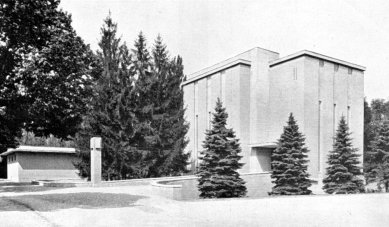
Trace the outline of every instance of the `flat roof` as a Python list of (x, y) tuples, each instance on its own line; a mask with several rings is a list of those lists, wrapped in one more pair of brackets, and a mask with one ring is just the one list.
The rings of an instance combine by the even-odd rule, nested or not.
[(1, 154), (0, 155), (2, 156), (6, 156), (10, 154), (19, 152), (32, 153), (52, 153), (71, 154), (75, 154), (76, 152), (75, 148), (54, 147), (53, 147), (33, 146), (20, 146), (16, 148), (10, 148), (5, 152)]
[(366, 67), (352, 63), (348, 62), (338, 59), (324, 55), (310, 51), (306, 50), (304, 50), (275, 60), (269, 62), (269, 67), (272, 67), (283, 63), (303, 56), (309, 56), (315, 58), (324, 60), (341, 65), (356, 69), (363, 71), (365, 71)]

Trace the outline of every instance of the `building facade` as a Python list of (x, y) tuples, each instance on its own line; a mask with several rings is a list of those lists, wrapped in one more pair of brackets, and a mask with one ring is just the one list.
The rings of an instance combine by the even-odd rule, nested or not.
[(349, 125), (353, 140), (353, 145), (361, 155), (362, 163), (363, 143), (364, 82), (365, 67), (316, 53), (309, 51), (303, 51), (284, 57), (280, 58), (278, 53), (260, 48), (255, 48), (188, 76), (188, 78), (183, 84), (186, 119), (191, 124), (187, 135), (190, 140), (186, 150), (191, 153), (191, 169), (195, 170), (198, 166), (200, 153), (205, 136), (205, 131), (211, 127), (210, 123), (215, 106), (217, 98), (221, 99), (229, 115), (228, 122), (228, 127), (232, 127), (240, 140), (244, 165), (241, 172), (269, 172), (271, 168), (271, 152), (276, 148), (276, 143), (282, 132), (290, 113), (294, 114), (301, 131), (306, 136), (306, 145), (310, 151), (308, 155), (309, 161), (308, 170), (312, 178), (321, 178), (325, 172), (328, 153), (332, 148), (334, 136), (341, 116), (345, 116)]
[(16, 182), (30, 182), (36, 180), (71, 180), (80, 179), (78, 172), (73, 163), (77, 160), (76, 152), (74, 148), (47, 147), (27, 146), (19, 146), (18, 148), (10, 149), (0, 155), (7, 161), (7, 179)]

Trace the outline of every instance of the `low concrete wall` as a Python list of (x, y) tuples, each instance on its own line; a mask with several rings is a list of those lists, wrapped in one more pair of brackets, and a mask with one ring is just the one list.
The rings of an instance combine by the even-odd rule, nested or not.
[[(172, 179), (159, 179), (156, 181), (152, 182), (152, 190), (153, 194), (176, 200), (193, 200), (199, 198), (199, 191), (197, 187), (198, 183), (196, 176), (188, 176)], [(248, 193), (247, 192), (247, 197), (267, 197), (269, 192), (271, 191), (272, 185), (270, 175), (270, 173), (244, 173), (240, 176), (245, 180)]]
[(169, 177), (151, 178), (131, 179), (125, 180), (103, 181), (101, 183), (93, 185), (90, 181), (83, 180), (77, 179), (79, 180), (55, 180), (49, 181), (51, 180), (34, 181), (35, 184), (38, 184), (43, 186), (52, 187), (92, 187), (90, 186), (97, 187), (107, 187), (126, 186), (149, 185), (153, 182), (158, 180), (159, 181), (179, 180), (188, 178), (188, 176), (178, 176), (174, 177)]
[(178, 200), (182, 200), (182, 185), (176, 184), (178, 185), (171, 185), (163, 184), (159, 181), (160, 182), (152, 182), (152, 192), (153, 194), (171, 199)]

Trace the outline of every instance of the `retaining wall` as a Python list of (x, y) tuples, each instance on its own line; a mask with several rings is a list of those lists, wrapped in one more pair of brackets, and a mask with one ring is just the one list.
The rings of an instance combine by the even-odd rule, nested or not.
[[(191, 200), (198, 199), (200, 194), (197, 187), (198, 182), (196, 176), (189, 176), (185, 177), (182, 177), (178, 179), (162, 179), (152, 182), (152, 190), (153, 194), (176, 200)], [(248, 197), (266, 197), (271, 190), (272, 185), (270, 177), (270, 173), (245, 173), (240, 176), (245, 180), (248, 193), (247, 194)]]

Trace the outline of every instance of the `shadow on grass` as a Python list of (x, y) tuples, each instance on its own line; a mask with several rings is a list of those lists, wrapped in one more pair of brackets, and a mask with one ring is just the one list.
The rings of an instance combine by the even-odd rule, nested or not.
[(5, 186), (25, 186), (32, 185), (31, 183), (25, 182), (11, 182), (7, 181), (3, 182), (0, 181), (0, 187)]
[(32, 185), (31, 183), (27, 183), (9, 182), (0, 182), (0, 193), (5, 192), (13, 192), (17, 193), (24, 192), (37, 192), (44, 191), (57, 190), (62, 188), (47, 187), (36, 185)]
[(125, 194), (101, 193), (92, 193), (86, 192), (82, 193), (53, 194), (33, 195), (27, 195), (7, 197), (0, 197), (0, 205), (3, 199), (3, 204), (0, 208), (0, 212), (5, 211), (27, 211), (31, 210), (36, 211), (52, 211), (62, 209), (79, 208), (86, 209), (109, 208), (119, 208), (136, 206), (133, 204), (140, 199), (147, 198), (147, 197), (135, 195)]

